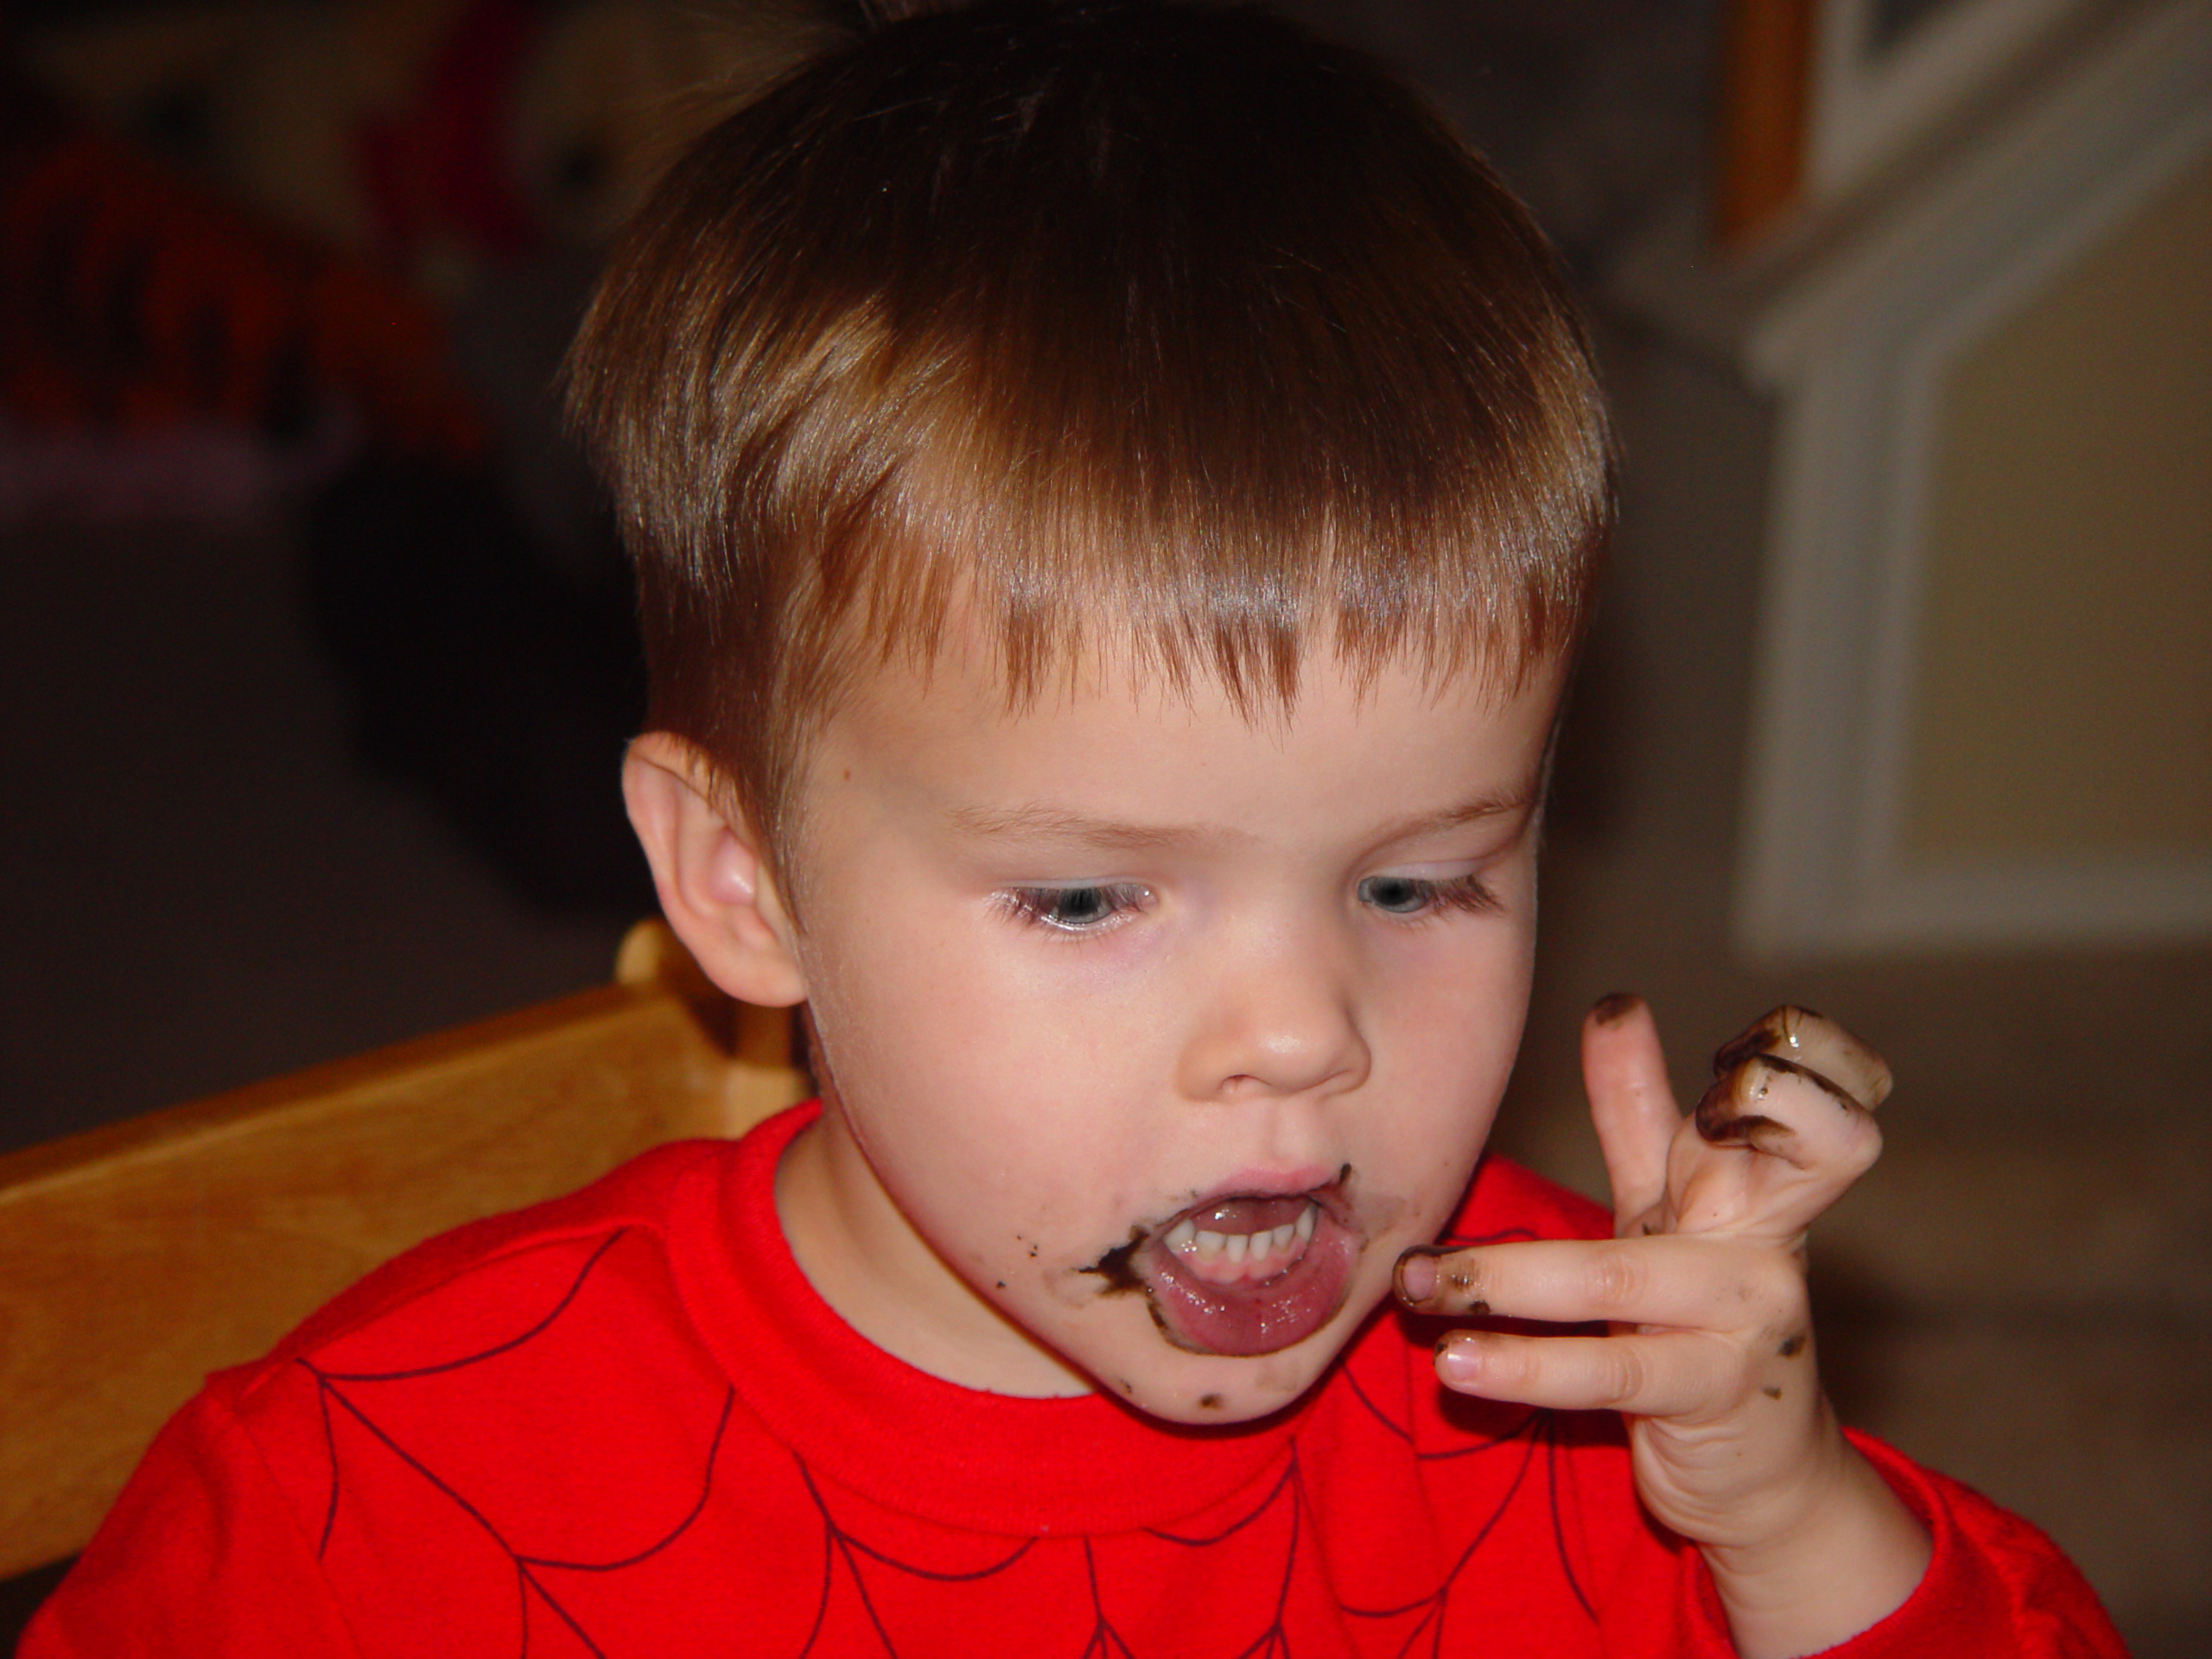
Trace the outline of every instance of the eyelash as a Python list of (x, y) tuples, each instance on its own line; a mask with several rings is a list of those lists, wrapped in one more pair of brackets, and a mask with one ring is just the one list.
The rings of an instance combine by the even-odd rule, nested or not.
[[(1094, 936), (1107, 931), (1119, 918), (1143, 908), (1150, 897), (1147, 889), (1134, 883), (1100, 883), (1058, 887), (1014, 887), (995, 895), (998, 905), (1020, 922), (1058, 934), (1071, 936)], [(1106, 906), (1103, 913), (1092, 920), (1079, 922), (1055, 919), (1054, 911), (1077, 895), (1097, 895)]]
[[(1135, 883), (1101, 883), (1058, 887), (1035, 887), (1009, 888), (996, 895), (997, 905), (1020, 922), (1065, 936), (1096, 936), (1116, 925), (1121, 918), (1147, 908), (1151, 896), (1146, 888)], [(1501, 908), (1497, 894), (1475, 873), (1446, 880), (1408, 876), (1369, 876), (1357, 884), (1358, 897), (1383, 914), (1412, 923), (1447, 912), (1490, 914)], [(1100, 914), (1088, 920), (1062, 920), (1056, 913), (1073, 898), (1093, 897), (1103, 907)], [(1392, 909), (1376, 902), (1375, 889), (1385, 882), (1419, 901), (1414, 909)]]
[[(1409, 876), (1370, 876), (1357, 884), (1360, 898), (1385, 914), (1414, 923), (1446, 912), (1491, 914), (1502, 908), (1498, 898), (1477, 873), (1471, 873), (1446, 880)], [(1376, 904), (1372, 889), (1382, 883), (1406, 889), (1421, 901), (1416, 908), (1395, 911)]]

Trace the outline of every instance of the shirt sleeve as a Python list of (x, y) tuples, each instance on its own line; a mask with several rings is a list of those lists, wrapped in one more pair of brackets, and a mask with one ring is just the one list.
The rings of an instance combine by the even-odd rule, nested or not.
[[(1934, 1544), (1930, 1563), (1914, 1593), (1885, 1620), (1826, 1652), (1833, 1659), (1923, 1659), (1939, 1653), (1948, 1659), (2126, 1659), (2126, 1650), (2094, 1592), (2082, 1574), (2043, 1532), (1957, 1481), (1923, 1468), (1872, 1437), (1847, 1430), (1848, 1437), (1929, 1529)], [(1697, 1654), (1732, 1654), (1722, 1603), (1697, 1550), (1683, 1551)]]
[(192, 1654), (243, 1659), (358, 1659), (358, 1651), (337, 1611), (308, 1541), (255, 1445), (229, 1409), (212, 1394), (203, 1393), (171, 1420), (154, 1442), (81, 1558), (30, 1622), (17, 1650), (18, 1659), (124, 1659), (130, 1656)]

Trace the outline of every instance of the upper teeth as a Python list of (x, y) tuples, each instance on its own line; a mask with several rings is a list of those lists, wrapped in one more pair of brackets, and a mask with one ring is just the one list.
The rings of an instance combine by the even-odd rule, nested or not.
[(1179, 1222), (1166, 1233), (1164, 1243), (1170, 1250), (1210, 1261), (1225, 1255), (1230, 1262), (1256, 1265), (1290, 1250), (1294, 1245), (1312, 1239), (1316, 1207), (1309, 1202), (1294, 1223), (1282, 1224), (1266, 1232), (1225, 1234), (1216, 1230), (1198, 1229), (1189, 1217)]

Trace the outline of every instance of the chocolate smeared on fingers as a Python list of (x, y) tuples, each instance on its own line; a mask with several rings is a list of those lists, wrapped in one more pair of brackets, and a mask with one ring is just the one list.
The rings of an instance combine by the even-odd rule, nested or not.
[(1867, 1110), (1874, 1110), (1888, 1097), (1893, 1084), (1890, 1069), (1879, 1055), (1830, 1020), (1813, 1010), (1785, 1004), (1772, 1010), (1716, 1052), (1713, 1062), (1716, 1077), (1754, 1053), (1785, 1063)]
[(1763, 1057), (1753, 1056), (1735, 1065), (1708, 1087), (1694, 1112), (1698, 1135), (1714, 1146), (1749, 1146), (1755, 1151), (1784, 1156), (1787, 1146), (1796, 1138), (1788, 1125), (1756, 1109), (1765, 1095), (1770, 1077), (1760, 1065)]
[(1808, 1080), (1849, 1109), (1872, 1112), (1889, 1095), (1893, 1079), (1887, 1065), (1878, 1054), (1825, 1017), (1808, 1009), (1786, 1004), (1770, 1012), (1714, 1054), (1715, 1080), (1702, 1096), (1694, 1115), (1699, 1134), (1712, 1145), (1748, 1145), (1756, 1150), (1787, 1156), (1786, 1147), (1798, 1137), (1788, 1125), (1758, 1109), (1777, 1078), (1790, 1075)]

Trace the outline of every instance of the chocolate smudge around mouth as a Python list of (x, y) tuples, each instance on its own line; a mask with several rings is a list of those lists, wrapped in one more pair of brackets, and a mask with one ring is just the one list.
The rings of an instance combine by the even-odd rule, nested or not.
[(1140, 1293), (1150, 1297), (1150, 1292), (1131, 1266), (1135, 1252), (1143, 1245), (1148, 1236), (1145, 1229), (1132, 1226), (1128, 1241), (1105, 1252), (1094, 1262), (1077, 1270), (1082, 1274), (1099, 1276), (1103, 1281), (1101, 1295)]
[(1164, 1339), (1179, 1349), (1188, 1347), (1175, 1336), (1160, 1309), (1152, 1288), (1136, 1274), (1131, 1263), (1135, 1252), (1146, 1243), (1149, 1234), (1141, 1227), (1132, 1226), (1129, 1238), (1122, 1244), (1107, 1250), (1097, 1261), (1077, 1270), (1081, 1274), (1097, 1276), (1103, 1281), (1099, 1291), (1101, 1297), (1134, 1293), (1143, 1295), (1149, 1316)]

